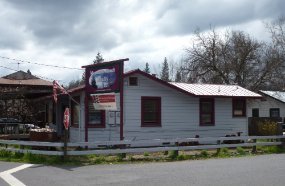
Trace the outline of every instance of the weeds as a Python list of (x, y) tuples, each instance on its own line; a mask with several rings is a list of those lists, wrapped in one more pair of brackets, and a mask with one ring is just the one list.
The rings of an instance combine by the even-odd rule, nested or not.
[[(108, 155), (95, 155), (69, 156), (65, 159), (60, 156), (54, 156), (40, 155), (28, 153), (11, 152), (4, 149), (0, 149), (0, 160), (7, 161), (22, 162), (38, 164), (59, 165), (59, 164), (78, 165), (106, 164), (128, 163), (139, 162), (156, 162), (175, 161), (192, 160), (214, 158), (219, 158), (238, 157), (250, 155), (251, 148), (246, 148), (238, 147), (235, 149), (221, 148), (219, 151), (211, 150), (181, 151), (173, 150), (167, 153), (163, 152), (155, 153), (150, 153), (146, 152), (142, 154), (129, 154), (126, 158), (126, 154)], [(285, 150), (278, 146), (270, 146), (262, 147), (258, 146), (257, 148), (258, 154), (284, 153)]]

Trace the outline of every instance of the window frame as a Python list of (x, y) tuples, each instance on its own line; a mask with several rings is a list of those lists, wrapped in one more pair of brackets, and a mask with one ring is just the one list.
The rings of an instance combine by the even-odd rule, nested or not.
[[(76, 96), (72, 98), (74, 99), (74, 100), (79, 103), (79, 105), (76, 103), (72, 100), (71, 101), (71, 127), (73, 127), (78, 128), (79, 126), (79, 124), (75, 124), (74, 125), (74, 120), (73, 113), (76, 105), (77, 106), (78, 105), (80, 110), (80, 97), (81, 96)], [(79, 113), (78, 114), (79, 116), (78, 121), (79, 119), (78, 123), (80, 122), (80, 111), (79, 109)]]
[[(131, 76), (130, 78), (129, 76), (129, 86), (138, 86), (138, 77)], [(131, 80), (135, 80), (135, 84), (134, 81)]]
[[(259, 108), (252, 108), (252, 117), (259, 117), (259, 112)], [(254, 111), (258, 113), (257, 114), (258, 116), (254, 116)]]
[[(269, 111), (269, 117), (272, 118), (279, 118), (280, 116), (280, 108), (270, 108)], [(275, 111), (273, 110), (278, 111), (278, 116), (277, 117), (273, 117), (272, 115), (272, 111)]]
[(101, 116), (101, 120), (100, 124), (90, 124), (89, 121), (89, 112), (90, 114), (89, 106), (90, 102), (92, 105), (92, 100), (91, 96), (88, 96), (88, 102), (87, 100), (88, 105), (87, 106), (86, 113), (87, 127), (90, 128), (106, 128), (106, 117), (105, 119), (106, 115), (105, 110), (98, 110), (96, 111), (100, 111)]
[[(141, 127), (161, 127), (161, 97), (154, 97), (142, 96), (141, 99)], [(155, 110), (156, 116), (156, 120), (153, 122), (145, 122), (145, 117), (146, 111), (144, 109), (144, 103), (150, 100), (155, 101), (156, 103), (155, 108), (156, 106), (156, 112)]]
[[(244, 98), (233, 98), (232, 101), (232, 117), (246, 117), (247, 113), (246, 115), (246, 99)], [(242, 113), (241, 115), (235, 114), (235, 110), (237, 110), (237, 103), (239, 102), (242, 101), (243, 103)]]
[[(199, 103), (199, 122), (200, 126), (215, 126), (215, 99), (213, 98), (200, 98)], [(202, 105), (204, 101), (204, 103), (207, 102), (207, 103), (210, 102), (211, 104), (211, 112), (207, 113), (209, 112), (203, 112)], [(204, 114), (210, 114), (211, 116), (211, 122), (209, 122), (207, 123), (202, 121), (202, 115)]]

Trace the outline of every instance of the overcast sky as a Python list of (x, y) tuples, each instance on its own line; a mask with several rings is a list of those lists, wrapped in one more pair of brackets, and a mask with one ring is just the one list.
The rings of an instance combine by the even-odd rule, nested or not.
[[(120, 0), (12, 0), (0, 0), (0, 56), (49, 65), (56, 65), (79, 68), (84, 65), (90, 64), (99, 51), (106, 61), (124, 58), (130, 59), (125, 65), (125, 70), (139, 68), (143, 69), (146, 62), (149, 62), (152, 73), (159, 73), (159, 67), (165, 56), (171, 61), (178, 61), (184, 54), (184, 49), (192, 44), (193, 32), (197, 27), (206, 32), (212, 24), (217, 30), (231, 29), (245, 31), (257, 39), (268, 41), (269, 35), (264, 27), (264, 23), (275, 19), (281, 16), (285, 9), (285, 0), (279, 0)], [(21, 62), (19, 67), (16, 61), (0, 58), (0, 76), (6, 75), (15, 72), (2, 67), (7, 67), (15, 70), (19, 69), (25, 71), (29, 69), (33, 74), (61, 81), (65, 83), (79, 78), (83, 71), (48, 67)]]

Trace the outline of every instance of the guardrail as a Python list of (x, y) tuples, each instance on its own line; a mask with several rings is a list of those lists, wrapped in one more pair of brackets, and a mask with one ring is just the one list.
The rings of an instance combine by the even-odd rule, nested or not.
[[(64, 143), (60, 142), (56, 143), (52, 142), (24, 141), (12, 140), (0, 140), (0, 145), (1, 143), (0, 149), (4, 149), (8, 151), (12, 151), (16, 152), (49, 155), (57, 155), (61, 156), (65, 154), (68, 155), (78, 155), (101, 154), (111, 154), (134, 153), (155, 152), (175, 150), (175, 151), (184, 150), (200, 150), (215, 149), (237, 147), (246, 147), (265, 146), (280, 145), (284, 144), (283, 140), (285, 136), (240, 136), (236, 137), (218, 137), (196, 138), (188, 138), (166, 139), (143, 140), (133, 141), (109, 141), (87, 142), (67, 143), (67, 148), (64, 148)], [(270, 139), (276, 141), (258, 141), (256, 140), (266, 140)], [(24, 146), (32, 147), (30, 149), (25, 149)], [(14, 144), (20, 147), (20, 148), (13, 147)], [(75, 150), (79, 148), (77, 147), (81, 147), (81, 150)]]

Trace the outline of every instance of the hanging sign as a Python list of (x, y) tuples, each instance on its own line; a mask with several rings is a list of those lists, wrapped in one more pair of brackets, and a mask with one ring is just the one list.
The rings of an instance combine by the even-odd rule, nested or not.
[(116, 97), (114, 93), (106, 93), (104, 94), (90, 94), (91, 98), (92, 98), (92, 102), (95, 109), (96, 110), (111, 110), (115, 111), (117, 110), (116, 101)]
[(93, 66), (86, 68), (86, 88), (87, 92), (94, 93), (118, 92), (120, 87), (121, 71), (122, 71), (120, 63), (112, 63), (110, 64), (105, 64), (101, 66)]

